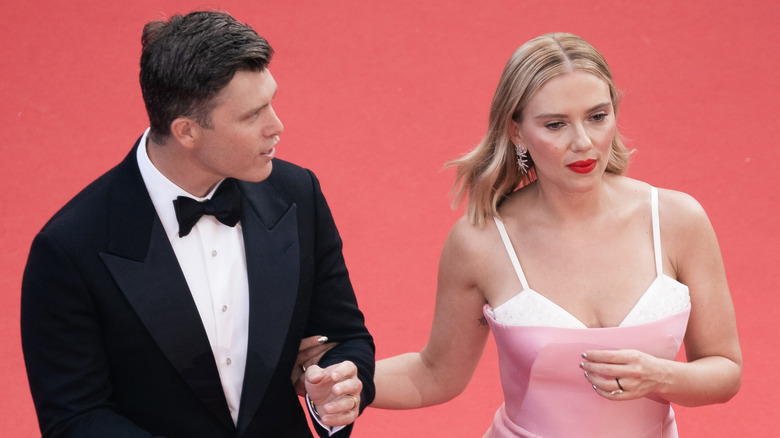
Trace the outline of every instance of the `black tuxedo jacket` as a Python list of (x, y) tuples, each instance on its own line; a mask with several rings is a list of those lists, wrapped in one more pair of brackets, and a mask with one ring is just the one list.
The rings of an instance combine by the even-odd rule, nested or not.
[[(209, 342), (187, 284), (142, 180), (134, 149), (122, 162), (83, 190), (48, 222), (33, 241), (23, 279), (21, 320), (22, 342), (30, 387), (44, 437), (147, 437), (152, 436), (193, 438), (250, 437), (311, 437), (305, 416), (290, 379), (301, 338), (320, 333), (339, 343), (319, 363), (324, 366), (350, 359), (357, 365), (363, 385), (361, 409), (373, 400), (374, 345), (356, 301), (342, 254), (340, 238), (316, 177), (309, 171), (276, 159), (271, 177), (260, 183), (238, 182), (243, 195), (242, 227), (246, 254), (250, 298), (248, 354), (237, 426), (233, 424)], [(349, 436), (351, 426), (334, 436)]]

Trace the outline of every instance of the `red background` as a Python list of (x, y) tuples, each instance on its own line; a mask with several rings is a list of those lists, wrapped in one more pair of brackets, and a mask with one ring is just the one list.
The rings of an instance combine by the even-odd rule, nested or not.
[[(475, 146), (486, 128), (487, 108), (504, 64), (515, 48), (532, 37), (548, 31), (569, 31), (583, 36), (604, 54), (624, 95), (618, 124), (630, 147), (636, 149), (629, 175), (661, 187), (689, 192), (703, 204), (718, 233), (736, 309), (745, 362), (742, 390), (729, 404), (692, 409), (676, 408), (682, 437), (777, 436), (774, 412), (780, 401), (777, 367), (776, 283), (772, 281), (779, 247), (775, 161), (780, 163), (779, 45), (780, 2), (774, 1), (558, 1), (554, 2), (409, 0), (387, 2), (352, 0), (213, 2), (161, 0), (116, 1), (72, 0), (66, 3), (37, 1), (4, 3), (0, 18), (0, 127), (0, 206), (0, 377), (0, 436), (29, 437), (39, 435), (24, 370), (19, 337), (19, 295), (21, 276), (32, 236), (56, 210), (86, 184), (122, 159), (147, 124), (137, 80), (141, 28), (146, 21), (203, 8), (223, 8), (267, 37), (278, 53), (270, 67), (280, 87), (274, 105), (286, 128), (277, 155), (313, 169), (320, 178), (345, 242), (345, 253), (360, 302), (376, 340), (378, 359), (424, 346), (432, 315), (438, 254), (450, 226), (461, 213), (449, 210), (447, 195), (454, 173), (441, 165)], [(367, 410), (355, 428), (355, 437), (433, 436), (474, 437), (484, 433), (502, 399), (498, 382), (495, 349), (491, 341), (468, 390), (446, 405), (414, 411)]]

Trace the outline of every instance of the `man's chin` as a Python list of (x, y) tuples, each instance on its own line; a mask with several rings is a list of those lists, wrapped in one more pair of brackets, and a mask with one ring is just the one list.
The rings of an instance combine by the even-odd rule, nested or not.
[(261, 182), (265, 180), (269, 177), (273, 170), (273, 161), (271, 161), (253, 176), (250, 182)]

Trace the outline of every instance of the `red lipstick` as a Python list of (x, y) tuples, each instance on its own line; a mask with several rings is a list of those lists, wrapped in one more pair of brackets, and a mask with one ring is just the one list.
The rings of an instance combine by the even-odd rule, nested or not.
[(595, 159), (589, 159), (587, 160), (583, 160), (572, 163), (567, 165), (569, 169), (577, 173), (584, 174), (588, 173), (595, 169), (597, 162)]

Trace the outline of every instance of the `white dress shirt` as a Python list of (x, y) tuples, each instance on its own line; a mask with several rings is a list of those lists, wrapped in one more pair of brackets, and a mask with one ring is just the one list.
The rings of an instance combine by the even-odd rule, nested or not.
[[(208, 337), (217, 366), (221, 382), (234, 424), (237, 424), (246, 362), (249, 320), (249, 297), (246, 259), (241, 222), (234, 227), (226, 226), (210, 215), (204, 215), (186, 237), (178, 237), (179, 228), (173, 202), (179, 196), (185, 196), (201, 201), (211, 198), (219, 185), (203, 198), (190, 194), (169, 180), (154, 166), (149, 157), (146, 148), (149, 129), (147, 129), (140, 141), (137, 151), (137, 160), (142, 178), (177, 258), (194, 300)], [(323, 424), (316, 413), (312, 412), (315, 420), (332, 435), (345, 427), (329, 427)]]
[(233, 421), (237, 424), (246, 361), (249, 320), (249, 297), (245, 251), (241, 224), (231, 227), (223, 225), (214, 216), (204, 215), (184, 238), (179, 236), (173, 201), (179, 196), (187, 196), (200, 201), (211, 198), (219, 184), (203, 199), (188, 193), (165, 177), (152, 163), (145, 147), (149, 130), (146, 130), (137, 149), (137, 160), (143, 180), (177, 258), (197, 308), (213, 352), (223, 389)]

